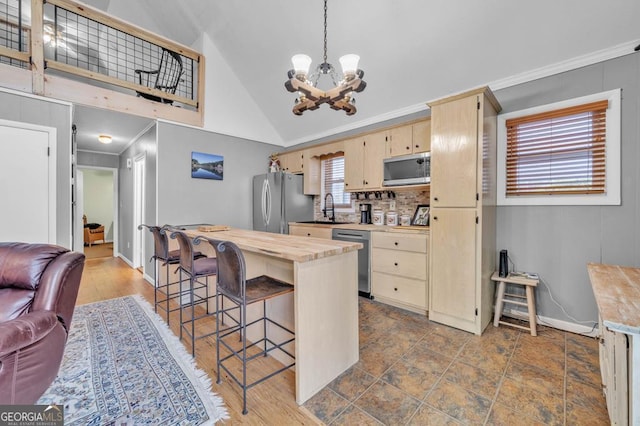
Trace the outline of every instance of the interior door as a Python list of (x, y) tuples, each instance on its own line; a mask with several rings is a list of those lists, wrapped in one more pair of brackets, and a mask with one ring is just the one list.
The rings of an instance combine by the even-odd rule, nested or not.
[(0, 120), (0, 198), (2, 202), (0, 226), (0, 241), (14, 241), (46, 243), (56, 244), (56, 129), (23, 123)]
[(134, 236), (133, 265), (135, 269), (144, 266), (144, 241), (143, 234), (144, 230), (139, 230), (138, 226), (144, 223), (144, 211), (145, 195), (144, 191), (145, 181), (145, 155), (137, 157), (134, 161), (134, 226), (133, 230)]

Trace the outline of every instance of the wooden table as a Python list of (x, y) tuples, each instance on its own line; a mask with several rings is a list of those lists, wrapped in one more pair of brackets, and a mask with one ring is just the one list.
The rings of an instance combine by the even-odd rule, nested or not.
[(601, 264), (588, 263), (588, 271), (600, 317), (600, 364), (608, 411), (612, 424), (627, 425), (640, 425), (640, 268)]
[[(213, 232), (185, 231), (190, 237), (203, 236), (218, 240), (228, 240), (237, 244), (245, 256), (248, 278), (265, 274), (293, 284), (295, 288), (293, 294), (273, 299), (268, 306), (268, 316), (295, 330), (296, 382), (296, 402), (301, 405), (342, 373), (355, 364), (359, 360), (357, 251), (363, 244), (277, 234), (232, 228), (227, 231)], [(212, 247), (203, 243), (196, 248), (209, 255), (216, 255)], [(252, 340), (262, 335), (247, 333), (248, 338)]]

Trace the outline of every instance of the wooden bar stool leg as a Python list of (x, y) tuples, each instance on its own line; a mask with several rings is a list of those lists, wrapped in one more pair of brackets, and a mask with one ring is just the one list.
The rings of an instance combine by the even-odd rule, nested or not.
[(503, 302), (506, 284), (504, 281), (499, 281), (497, 294), (496, 301), (494, 317), (494, 327), (498, 327), (503, 308)]
[(537, 336), (536, 308), (535, 301), (534, 291), (532, 286), (526, 285), (526, 291), (528, 308), (530, 327), (532, 336)]

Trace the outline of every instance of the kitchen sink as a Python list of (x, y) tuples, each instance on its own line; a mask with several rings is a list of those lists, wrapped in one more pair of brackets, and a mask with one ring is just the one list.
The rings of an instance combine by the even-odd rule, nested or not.
[(352, 222), (331, 221), (325, 220), (327, 221), (318, 220), (315, 220), (311, 221), (300, 221), (295, 223), (304, 224), (352, 224)]

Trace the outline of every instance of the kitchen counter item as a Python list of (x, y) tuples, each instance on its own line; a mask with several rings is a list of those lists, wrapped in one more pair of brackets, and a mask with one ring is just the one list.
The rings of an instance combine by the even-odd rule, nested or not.
[(395, 211), (391, 211), (386, 213), (386, 225), (389, 226), (397, 226), (398, 224), (398, 217), (396, 212)]
[(372, 221), (374, 225), (378, 225), (379, 226), (384, 225), (384, 214), (382, 210), (374, 210), (373, 212)]
[(399, 220), (399, 224), (402, 226), (410, 226), (411, 220), (411, 216), (407, 214), (401, 214)]

